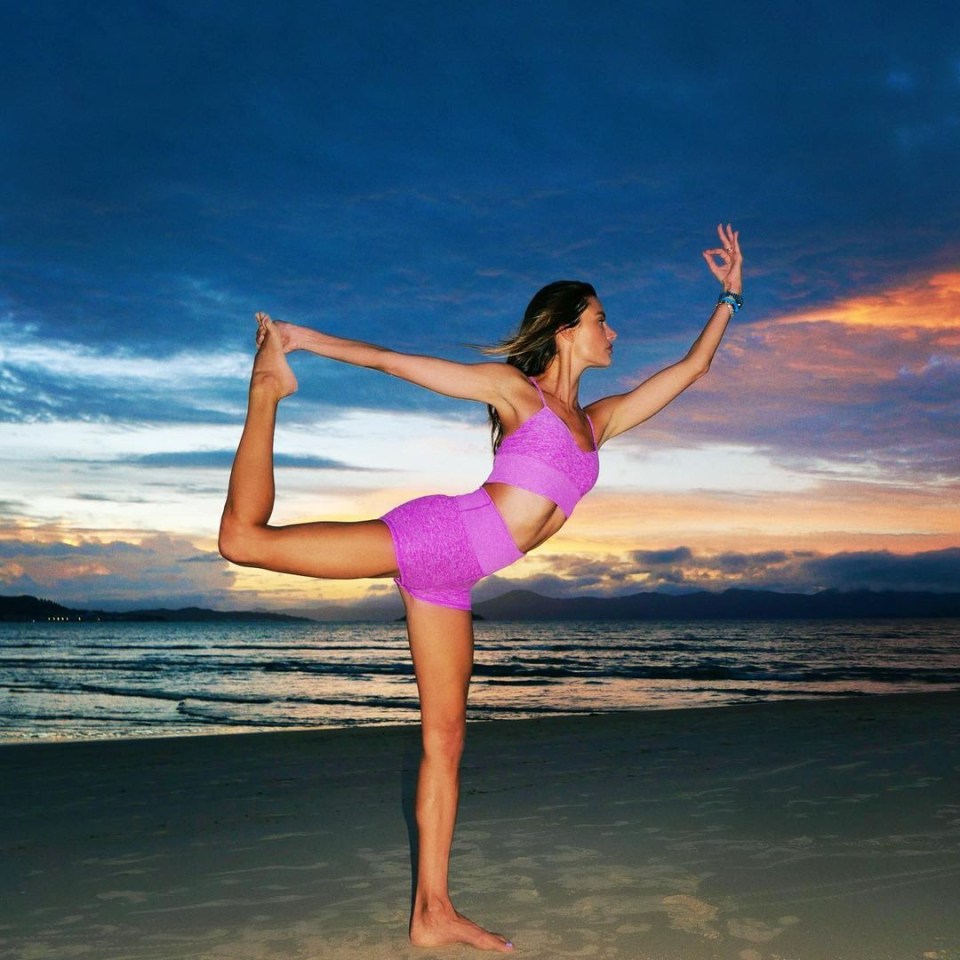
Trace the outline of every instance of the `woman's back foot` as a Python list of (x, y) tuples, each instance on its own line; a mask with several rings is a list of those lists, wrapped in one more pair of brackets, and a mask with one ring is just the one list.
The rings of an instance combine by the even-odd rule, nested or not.
[(298, 383), (286, 357), (280, 337), (275, 329), (271, 320), (266, 314), (258, 313), (256, 317), (259, 327), (257, 336), (258, 350), (254, 360), (250, 389), (269, 393), (279, 400), (295, 392), (298, 387)]
[(486, 930), (458, 913), (451, 906), (434, 910), (416, 907), (410, 925), (410, 941), (414, 946), (427, 947), (434, 947), (457, 944), (465, 944), (481, 950), (501, 952), (512, 952), (513, 944), (501, 935)]

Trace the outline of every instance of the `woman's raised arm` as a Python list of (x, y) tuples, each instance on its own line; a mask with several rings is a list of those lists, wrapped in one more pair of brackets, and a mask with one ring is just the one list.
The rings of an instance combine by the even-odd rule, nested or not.
[(683, 359), (655, 374), (627, 393), (606, 397), (589, 405), (587, 409), (601, 443), (642, 423), (660, 411), (698, 379), (707, 373), (730, 319), (742, 303), (742, 258), (738, 233), (729, 224), (717, 226), (721, 246), (704, 251), (703, 255), (712, 274), (721, 284), (721, 298), (703, 329)]
[[(518, 370), (500, 362), (467, 364), (424, 355), (404, 353), (363, 341), (340, 337), (286, 322), (271, 321), (279, 335), (286, 353), (302, 350), (327, 358), (383, 372), (408, 381), (440, 394), (460, 399), (467, 399), (500, 406), (509, 395), (511, 387), (526, 382)], [(262, 314), (256, 314), (261, 325), (257, 337), (258, 347), (262, 336)]]

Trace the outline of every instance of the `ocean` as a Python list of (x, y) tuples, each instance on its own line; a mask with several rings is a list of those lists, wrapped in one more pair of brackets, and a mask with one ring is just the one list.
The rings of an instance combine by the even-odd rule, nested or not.
[[(173, 736), (278, 729), (414, 723), (418, 720), (416, 692), (402, 623), (0, 623), (0, 742)], [(713, 706), (768, 700), (960, 689), (960, 619), (858, 621), (532, 622), (476, 622), (476, 665), (470, 700), (470, 719), (483, 720), (628, 710)]]

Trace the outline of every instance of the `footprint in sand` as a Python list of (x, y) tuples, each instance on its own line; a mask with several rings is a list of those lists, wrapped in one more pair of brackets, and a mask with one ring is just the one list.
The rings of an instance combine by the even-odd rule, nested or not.
[(687, 895), (674, 895), (661, 898), (666, 908), (671, 927), (687, 932), (695, 933), (709, 939), (720, 939), (720, 934), (711, 924), (718, 916), (718, 908), (697, 898)]
[(727, 921), (728, 931), (733, 937), (755, 943), (767, 942), (776, 938), (788, 927), (799, 922), (799, 918), (791, 916), (785, 916), (778, 919), (775, 924), (769, 924), (763, 921), (750, 918), (735, 918)]

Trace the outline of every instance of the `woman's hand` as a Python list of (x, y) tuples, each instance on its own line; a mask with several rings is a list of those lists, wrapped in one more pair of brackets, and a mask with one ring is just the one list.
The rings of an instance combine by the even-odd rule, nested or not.
[(721, 285), (724, 291), (730, 291), (738, 294), (742, 294), (742, 255), (739, 245), (739, 232), (733, 230), (731, 224), (717, 226), (721, 247), (705, 250), (702, 254), (711, 272)]

